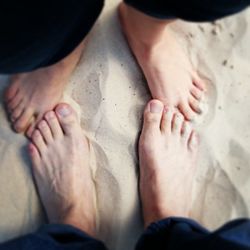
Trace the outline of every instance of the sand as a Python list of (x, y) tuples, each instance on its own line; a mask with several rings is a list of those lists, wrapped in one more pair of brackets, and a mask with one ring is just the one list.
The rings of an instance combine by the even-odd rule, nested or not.
[[(124, 250), (132, 249), (143, 230), (138, 191), (138, 172), (137, 141), (141, 126), (143, 107), (151, 97), (144, 78), (130, 51), (121, 31), (115, 8), (118, 0), (111, 0), (106, 2), (106, 7), (91, 33), (88, 46), (65, 92), (66, 100), (74, 105), (79, 113), (82, 126), (92, 141), (93, 155), (93, 171), (95, 178), (98, 200), (98, 214), (99, 230), (98, 235), (111, 249)], [(213, 23), (194, 24), (180, 21), (172, 27), (177, 33), (184, 32), (186, 38), (181, 41), (188, 52), (192, 62), (208, 85), (207, 97), (204, 102), (207, 111), (194, 123), (201, 135), (201, 147), (198, 165), (199, 171), (196, 177), (192, 213), (192, 217), (210, 229), (215, 229), (230, 219), (248, 216), (250, 209), (250, 128), (250, 77), (249, 66), (250, 50), (248, 45), (250, 38), (250, 10)], [(28, 142), (23, 135), (16, 135), (10, 127), (2, 104), (0, 110), (0, 238), (0, 242), (35, 231), (46, 219), (32, 178), (31, 167), (26, 148)], [(8, 76), (2, 76), (0, 90), (1, 96), (8, 83)]]

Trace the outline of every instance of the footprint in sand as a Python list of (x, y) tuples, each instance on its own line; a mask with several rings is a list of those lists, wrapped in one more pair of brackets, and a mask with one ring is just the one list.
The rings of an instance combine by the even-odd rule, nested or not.
[(195, 199), (193, 205), (193, 211), (192, 216), (202, 224), (210, 229), (215, 229), (219, 227), (234, 217), (248, 217), (248, 212), (247, 205), (238, 190), (234, 185), (229, 177), (225, 171), (221, 167), (219, 162), (218, 162), (208, 167), (208, 170), (205, 176), (200, 177), (197, 181), (197, 191)]

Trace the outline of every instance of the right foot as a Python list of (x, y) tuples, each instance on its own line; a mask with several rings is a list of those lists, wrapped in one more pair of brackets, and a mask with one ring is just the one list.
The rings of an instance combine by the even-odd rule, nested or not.
[(196, 166), (196, 157), (198, 145), (198, 140), (197, 136), (190, 126), (189, 122), (185, 121), (183, 115), (179, 113), (177, 114), (170, 110), (161, 102), (157, 100), (153, 100), (148, 103), (144, 113), (144, 123), (139, 145), (140, 173), (140, 190), (142, 202), (145, 225), (146, 226), (153, 222), (172, 216), (185, 217), (189, 217), (193, 179), (195, 174)]
[(46, 211), (50, 223), (69, 224), (78, 228), (93, 236), (95, 235), (95, 217), (94, 194), (94, 185), (92, 180), (89, 159), (89, 146), (87, 138), (85, 137), (77, 120), (75, 113), (69, 105), (60, 103), (54, 111), (47, 112), (44, 119), (38, 125), (38, 129), (35, 130), (32, 136), (32, 142), (29, 147), (33, 167), (33, 171), (41, 199)]

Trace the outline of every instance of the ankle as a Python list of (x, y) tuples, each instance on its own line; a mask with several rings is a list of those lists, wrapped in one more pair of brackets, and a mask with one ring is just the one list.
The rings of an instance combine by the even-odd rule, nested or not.
[(147, 15), (124, 3), (122, 3), (119, 7), (120, 19), (124, 30), (129, 39), (136, 43), (137, 43), (146, 47), (152, 47), (152, 45), (157, 44), (162, 41), (162, 37), (165, 32), (168, 25), (174, 21), (174, 19), (166, 20), (161, 20)]
[[(92, 236), (95, 236), (96, 232), (96, 228), (94, 212), (93, 208), (90, 212), (88, 208), (86, 209), (85, 210), (83, 206), (78, 207), (76, 206), (71, 206), (67, 208), (62, 209), (64, 210), (59, 212), (56, 216), (52, 216), (48, 218), (50, 223), (54, 223), (65, 224), (70, 225), (79, 229)], [(90, 213), (87, 212), (89, 211)]]

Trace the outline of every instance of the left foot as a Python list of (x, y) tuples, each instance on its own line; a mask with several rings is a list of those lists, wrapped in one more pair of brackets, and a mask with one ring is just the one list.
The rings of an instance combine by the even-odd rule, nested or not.
[(176, 38), (174, 33), (170, 30), (169, 25), (173, 20), (167, 21), (150, 17), (123, 3), (122, 3), (119, 8), (121, 24), (129, 44), (137, 60), (143, 71), (146, 78), (153, 98), (160, 100), (169, 107), (176, 107), (181, 111), (187, 120), (193, 120), (196, 115), (201, 113), (200, 103), (205, 87), (203, 82), (193, 68), (186, 54)]
[(6, 92), (5, 99), (8, 112), (15, 131), (19, 133), (27, 131), (27, 136), (30, 137), (36, 125), (42, 118), (45, 112), (52, 110), (62, 97), (64, 88), (80, 57), (84, 46), (83, 41), (73, 52), (61, 61), (51, 66), (39, 69), (32, 72), (13, 75), (11, 79), (10, 85)]
[(78, 228), (93, 236), (95, 235), (95, 216), (94, 195), (95, 195), (90, 166), (89, 151), (89, 144), (87, 139), (84, 135), (78, 122), (75, 113), (69, 105), (65, 104), (59, 104), (54, 111), (46, 113), (45, 118), (38, 124), (38, 128), (33, 133), (32, 138), (32, 142), (29, 147), (33, 168), (33, 172), (41, 199), (44, 206), (50, 223), (68, 224)]
[(143, 209), (144, 220), (146, 228), (151, 223), (171, 216), (178, 217), (189, 217), (191, 203), (193, 182), (197, 167), (196, 160), (197, 162), (198, 139), (189, 122), (185, 121), (183, 116), (179, 113), (175, 113), (170, 109), (163, 105), (163, 103), (157, 100), (151, 100), (146, 107), (144, 114), (144, 120), (143, 129), (140, 137), (139, 146), (140, 174), (140, 191)]

